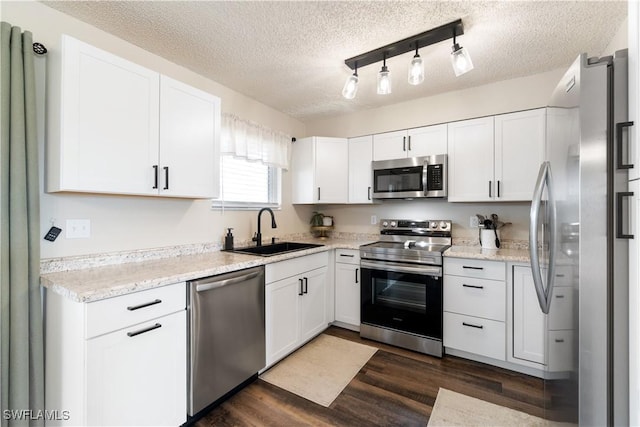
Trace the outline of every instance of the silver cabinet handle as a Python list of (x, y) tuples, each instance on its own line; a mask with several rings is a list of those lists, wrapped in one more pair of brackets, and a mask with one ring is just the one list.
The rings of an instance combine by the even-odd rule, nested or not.
[(347, 257), (352, 258), (356, 255), (350, 254), (340, 254), (341, 257)]
[[(541, 310), (544, 314), (548, 314), (550, 306), (553, 286), (555, 278), (555, 252), (557, 235), (556, 230), (556, 210), (555, 201), (553, 197), (553, 183), (549, 161), (544, 161), (541, 166), (534, 191), (530, 212), (529, 249), (530, 253), (532, 274), (536, 293)], [(548, 200), (550, 208), (549, 226), (550, 230), (549, 255), (549, 265), (547, 273), (547, 287), (545, 291), (541, 271), (541, 267), (538, 252), (538, 242), (537, 227), (540, 214), (540, 210), (545, 184), (547, 188)]]
[(403, 137), (403, 151), (406, 151), (406, 137)]
[(484, 268), (482, 267), (468, 266), (464, 266), (461, 268), (465, 269), (480, 270), (484, 270)]
[(238, 283), (255, 278), (261, 273), (259, 272), (254, 272), (248, 274), (233, 278), (205, 283), (199, 284), (198, 285), (196, 281), (196, 292), (202, 292), (211, 290), (216, 289), (221, 287)]
[(406, 138), (408, 138), (408, 151), (411, 151), (412, 150), (411, 145), (411, 137), (410, 135)]
[(461, 286), (468, 288), (480, 289), (484, 289), (484, 286), (472, 285), (464, 284)]
[(318, 192), (317, 190), (318, 194), (318, 201), (320, 201), (321, 197), (321, 190), (319, 186), (318, 188)]

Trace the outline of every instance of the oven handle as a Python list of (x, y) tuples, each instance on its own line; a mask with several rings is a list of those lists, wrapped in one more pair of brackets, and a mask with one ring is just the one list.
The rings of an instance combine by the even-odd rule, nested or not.
[(361, 260), (360, 266), (371, 270), (386, 271), (402, 273), (407, 273), (427, 276), (442, 277), (442, 268), (435, 266), (421, 266), (419, 267), (409, 266), (405, 264), (400, 265), (396, 263), (380, 261), (372, 262)]

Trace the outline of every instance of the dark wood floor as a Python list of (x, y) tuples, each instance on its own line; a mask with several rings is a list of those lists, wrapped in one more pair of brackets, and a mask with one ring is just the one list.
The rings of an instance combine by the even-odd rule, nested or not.
[(258, 379), (212, 411), (197, 422), (196, 426), (277, 426), (330, 425), (351, 426), (374, 425), (394, 426), (427, 425), (438, 391), (441, 387), (538, 416), (543, 416), (543, 381), (537, 378), (451, 356), (447, 356), (441, 359), (362, 339), (354, 332), (335, 327), (331, 327), (323, 333), (376, 346), (380, 349), (376, 353), (328, 408), (319, 405)]

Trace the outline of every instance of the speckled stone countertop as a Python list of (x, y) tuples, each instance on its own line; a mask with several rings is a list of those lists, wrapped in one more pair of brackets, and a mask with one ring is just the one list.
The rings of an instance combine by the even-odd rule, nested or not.
[(529, 251), (526, 249), (511, 248), (497, 249), (484, 249), (479, 246), (461, 246), (455, 245), (443, 253), (445, 257), (459, 258), (478, 259), (494, 261), (513, 262), (520, 262), (529, 263), (530, 261)]
[(323, 240), (306, 238), (297, 241), (322, 244), (325, 246), (266, 257), (211, 250), (205, 252), (138, 261), (113, 264), (73, 270), (44, 272), (41, 276), (41, 285), (52, 291), (77, 302), (90, 302), (165, 285), (181, 282), (267, 264), (334, 249), (358, 249), (360, 245), (369, 243), (373, 240), (341, 239), (331, 239)]

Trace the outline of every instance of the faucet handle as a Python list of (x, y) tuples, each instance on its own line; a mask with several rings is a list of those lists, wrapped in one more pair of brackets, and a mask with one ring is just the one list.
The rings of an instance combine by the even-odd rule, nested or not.
[(271, 243), (274, 244), (275, 244), (277, 239), (276, 237), (272, 237), (271, 239)]
[(257, 241), (257, 232), (254, 232), (254, 235), (251, 240), (253, 241)]

